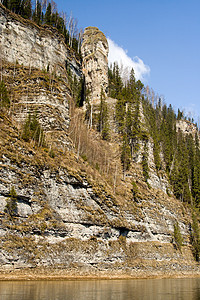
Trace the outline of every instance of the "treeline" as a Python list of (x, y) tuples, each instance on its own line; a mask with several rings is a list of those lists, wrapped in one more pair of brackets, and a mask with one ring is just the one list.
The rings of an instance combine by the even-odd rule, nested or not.
[(156, 102), (152, 102), (150, 98), (146, 96), (146, 91), (140, 80), (136, 81), (133, 69), (130, 73), (130, 75), (125, 83), (123, 83), (118, 65), (114, 64), (109, 70), (109, 96), (117, 99), (115, 116), (116, 118), (117, 130), (121, 137), (121, 160), (124, 172), (129, 169), (132, 158), (138, 151), (142, 144), (142, 162), (144, 179), (148, 182), (149, 175), (148, 162), (148, 151), (147, 142), (151, 139), (153, 142), (153, 148), (154, 160), (157, 172), (161, 170), (165, 170), (173, 189), (174, 195), (182, 201), (193, 204), (197, 207), (200, 206), (200, 152), (198, 127), (195, 136), (191, 134), (184, 134), (176, 129), (176, 122), (181, 119), (186, 120), (184, 114), (179, 109), (177, 115), (171, 105), (162, 104), (162, 99), (158, 97)]
[(33, 20), (37, 25), (42, 25), (46, 24), (55, 28), (57, 28), (58, 32), (64, 36), (65, 41), (66, 45), (67, 45), (75, 50), (76, 54), (80, 57), (80, 48), (82, 40), (82, 30), (79, 31), (77, 27), (77, 21), (72, 15), (68, 16), (64, 12), (60, 13), (58, 12), (56, 3), (54, 1), (42, 0), (36, 0), (35, 4), (33, 7), (31, 0), (3, 0), (2, 3), (5, 7), (9, 9), (13, 12), (22, 16), (23, 18)]
[[(179, 110), (177, 116), (170, 104), (168, 108), (165, 103), (163, 106), (159, 101), (155, 108), (154, 108), (150, 102), (144, 99), (143, 102), (144, 113), (149, 127), (149, 131), (154, 143), (154, 159), (157, 170), (164, 169), (167, 173), (175, 196), (182, 201), (198, 206), (200, 205), (200, 158), (199, 137), (198, 130), (196, 130), (195, 136), (191, 134), (185, 134), (181, 131), (176, 131), (176, 123), (183, 115)], [(164, 156), (164, 160), (161, 160), (160, 154), (161, 150)]]
[[(144, 86), (140, 80), (136, 81), (134, 71), (132, 68), (130, 75), (125, 84), (123, 82), (120, 73), (119, 66), (115, 64), (110, 67), (108, 72), (109, 82), (109, 96), (117, 99), (116, 106), (116, 112), (115, 114), (116, 118), (117, 132), (121, 135), (122, 139), (121, 150), (121, 160), (124, 172), (129, 170), (132, 157), (138, 151), (139, 147), (138, 141), (142, 139), (146, 145), (147, 139), (148, 141), (147, 133), (141, 126), (140, 114), (140, 110), (141, 100), (143, 97), (143, 92)], [(148, 170), (146, 161), (147, 157), (145, 152), (143, 157), (144, 167), (144, 171), (145, 179), (147, 182), (148, 176)], [(146, 152), (146, 147), (144, 147), (145, 151)]]

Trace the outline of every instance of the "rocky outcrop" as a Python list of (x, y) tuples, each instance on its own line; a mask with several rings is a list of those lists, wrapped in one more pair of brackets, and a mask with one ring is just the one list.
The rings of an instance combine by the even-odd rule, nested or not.
[(29, 67), (30, 69), (33, 67), (42, 70), (49, 70), (50, 72), (54, 72), (58, 75), (63, 75), (66, 71), (66, 65), (69, 65), (74, 74), (81, 75), (80, 64), (75, 57), (75, 55), (67, 47), (64, 42), (64, 39), (59, 35), (57, 31), (50, 27), (46, 26), (39, 27), (34, 23), (10, 12), (10, 11), (6, 9), (0, 4), (0, 51), (2, 58), (9, 61), (9, 62), (22, 64)]
[(101, 91), (107, 96), (108, 78), (108, 44), (107, 40), (105, 36), (98, 28), (94, 27), (87, 27), (84, 32), (83, 36), (83, 40), (81, 50), (83, 61), (82, 65), (83, 67), (83, 73), (85, 76), (85, 81), (89, 99), (93, 101), (100, 99)]
[[(1, 119), (0, 126), (0, 213), (1, 217), (0, 230), (1, 241), (0, 248), (0, 267), (1, 271), (29, 268), (50, 268), (66, 270), (72, 269), (75, 274), (87, 273), (96, 274), (103, 272), (122, 274), (136, 274), (142, 271), (150, 272), (169, 269), (173, 264), (177, 264), (180, 271), (195, 270), (196, 266), (189, 247), (189, 214), (180, 202), (173, 198), (169, 198), (161, 192), (146, 192), (145, 185), (140, 188), (143, 192), (134, 197), (129, 194), (122, 199), (113, 194), (99, 176), (94, 180), (88, 176), (87, 165), (82, 161), (77, 162), (73, 152), (55, 153), (55, 158), (50, 158), (44, 150), (35, 151), (18, 139), (18, 132), (15, 127), (11, 127), (7, 120)], [(11, 186), (15, 188), (17, 195), (17, 213), (11, 220), (5, 212), (6, 205), (9, 198), (9, 191)], [(185, 243), (181, 254), (176, 250), (171, 242), (173, 237), (173, 226), (177, 219)], [(137, 182), (142, 182), (139, 174), (135, 168)], [(153, 264), (156, 269), (151, 269)]]
[(195, 134), (199, 132), (198, 131), (197, 126), (189, 121), (185, 120), (177, 120), (176, 123), (176, 132), (181, 131), (184, 135), (191, 134), (192, 134), (194, 138), (195, 136)]
[(32, 68), (30, 75), (29, 67), (25, 67), (18, 64), (16, 65), (4, 63), (2, 69), (2, 73), (3, 79), (6, 84), (7, 88), (11, 91), (13, 99), (12, 105), (13, 109), (12, 117), (20, 132), (29, 114), (37, 114), (37, 118), (45, 133), (47, 143), (53, 147), (62, 147), (60, 148), (70, 147), (70, 142), (68, 136), (68, 130), (70, 122), (69, 109), (69, 105), (71, 97), (71, 91), (69, 85), (63, 80), (52, 74)]
[[(6, 11), (0, 4), (1, 51), (10, 63), (2, 62), (2, 76), (11, 96), (11, 108), (0, 111), (0, 265), (0, 273), (26, 269), (33, 270), (46, 269), (66, 273), (71, 271), (73, 275), (123, 275), (144, 276), (153, 275), (157, 272), (163, 274), (174, 269), (180, 272), (198, 272), (198, 267), (193, 258), (190, 243), (190, 210), (179, 201), (166, 194), (168, 186), (164, 176), (161, 182), (155, 171), (155, 165), (153, 161), (153, 144), (150, 140), (147, 145), (149, 156), (150, 177), (149, 183), (153, 188), (149, 189), (143, 177), (141, 163), (142, 151), (132, 163), (130, 170), (123, 179), (120, 173), (120, 161), (117, 165), (117, 154), (115, 170), (108, 182), (97, 164), (90, 166), (85, 155), (82, 160), (70, 144), (68, 133), (70, 118), (69, 109), (71, 97), (71, 88), (67, 80), (46, 71), (48, 67), (61, 75), (65, 74), (65, 63), (68, 58), (72, 69), (74, 63), (74, 71), (78, 75), (79, 71), (62, 40), (52, 28), (47, 30)], [(87, 87), (91, 89), (90, 100), (99, 103), (101, 89), (106, 95), (107, 79), (107, 56), (108, 48), (106, 38), (97, 28), (90, 27), (85, 30), (82, 49), (84, 69)], [(50, 146), (40, 147), (33, 141), (25, 142), (22, 138), (21, 126), (30, 112), (36, 112), (44, 130)], [(178, 221), (184, 243), (181, 253), (173, 241), (174, 225)], [(10, 199), (10, 189), (15, 188), (16, 193), (14, 210), (11, 215), (7, 209)], [(114, 104), (111, 100), (110, 111), (114, 123)], [(96, 144), (94, 157), (99, 150), (102, 156), (102, 148)], [(105, 163), (105, 173), (109, 173), (109, 163)], [(80, 143), (81, 127), (77, 126), (80, 132), (76, 137)], [(35, 49), (33, 62), (31, 50), (33, 44)], [(85, 137), (88, 144), (90, 140), (88, 131)], [(54, 150), (54, 155), (50, 155), (51, 146)], [(110, 147), (104, 156), (109, 156)], [(145, 148), (141, 144), (141, 151)], [(114, 182), (112, 187), (112, 177)]]

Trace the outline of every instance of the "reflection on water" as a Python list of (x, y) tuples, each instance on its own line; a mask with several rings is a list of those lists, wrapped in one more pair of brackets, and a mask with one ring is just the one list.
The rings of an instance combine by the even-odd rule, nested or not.
[(0, 282), (0, 300), (77, 300), (132, 300), (143, 299), (154, 300), (161, 299), (200, 300), (200, 278), (192, 278), (190, 279), (158, 279), (136, 280), (121, 280), (73, 281), (36, 281)]

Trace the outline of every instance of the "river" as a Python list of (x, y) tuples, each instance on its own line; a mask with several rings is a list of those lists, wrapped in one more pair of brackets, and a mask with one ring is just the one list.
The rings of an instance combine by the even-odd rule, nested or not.
[(139, 299), (146, 300), (144, 299), (153, 300), (162, 299), (195, 300), (200, 299), (200, 278), (187, 278), (182, 279), (148, 279), (126, 280), (105, 280), (59, 281), (0, 281), (0, 300), (135, 300)]

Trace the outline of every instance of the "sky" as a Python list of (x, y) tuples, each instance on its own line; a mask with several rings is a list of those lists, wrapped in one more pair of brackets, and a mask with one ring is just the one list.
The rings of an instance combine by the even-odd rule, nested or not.
[(76, 0), (70, 1), (56, 0), (58, 11), (65, 11), (69, 17), (71, 13), (78, 21), (78, 28), (84, 28), (90, 26), (98, 27), (107, 37), (110, 46), (109, 61), (120, 60), (123, 64), (127, 64), (134, 68), (137, 80), (138, 78), (146, 85), (150, 86), (157, 94), (165, 99), (166, 104), (172, 104), (175, 110), (179, 109), (184, 110), (186, 115), (188, 115), (196, 120), (200, 114), (200, 5), (200, 0), (108, 0), (95, 1), (93, 0)]

